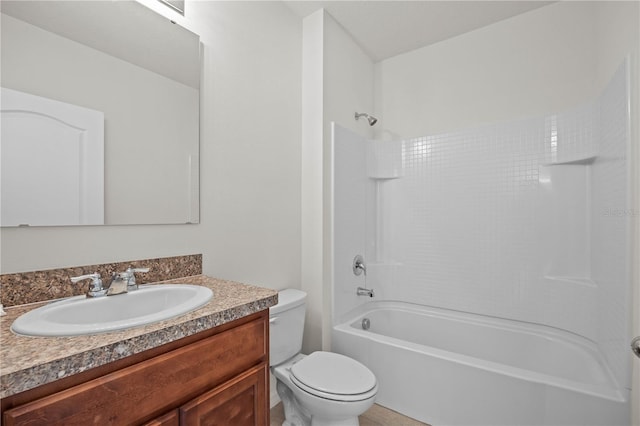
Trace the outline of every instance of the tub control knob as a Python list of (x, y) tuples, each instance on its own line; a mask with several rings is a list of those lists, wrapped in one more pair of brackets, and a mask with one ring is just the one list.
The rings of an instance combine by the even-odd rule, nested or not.
[(636, 356), (640, 358), (640, 336), (637, 336), (632, 340), (631, 345), (632, 350)]
[(364, 273), (366, 277), (366, 267), (362, 255), (356, 255), (353, 260), (352, 269), (354, 274), (357, 276), (362, 275), (360, 274)]

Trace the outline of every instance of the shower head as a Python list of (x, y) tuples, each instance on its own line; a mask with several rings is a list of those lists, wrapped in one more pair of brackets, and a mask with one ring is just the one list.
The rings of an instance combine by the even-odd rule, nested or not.
[(360, 113), (356, 112), (355, 115), (355, 119), (357, 120), (361, 117), (365, 117), (368, 121), (369, 125), (372, 126), (376, 124), (378, 120), (377, 118), (369, 114), (365, 113)]

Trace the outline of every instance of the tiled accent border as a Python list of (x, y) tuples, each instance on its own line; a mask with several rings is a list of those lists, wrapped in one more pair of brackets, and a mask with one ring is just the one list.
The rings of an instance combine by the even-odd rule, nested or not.
[(190, 255), (92, 265), (80, 266), (57, 269), (0, 275), (0, 303), (6, 307), (84, 294), (87, 289), (88, 283), (71, 284), (70, 277), (98, 272), (105, 278), (110, 277), (112, 273), (125, 271), (128, 267), (140, 268), (145, 267), (151, 268), (149, 273), (136, 275), (137, 284), (148, 283), (202, 274), (202, 254)]

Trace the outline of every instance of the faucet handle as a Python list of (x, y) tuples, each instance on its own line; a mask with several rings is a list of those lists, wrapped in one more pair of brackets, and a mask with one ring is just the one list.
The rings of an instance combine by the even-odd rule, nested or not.
[(92, 280), (90, 287), (87, 293), (86, 292), (87, 297), (98, 297), (104, 295), (106, 292), (103, 287), (103, 283), (100, 274), (96, 272), (97, 273), (83, 275), (70, 278), (71, 282), (76, 283), (88, 279)]
[(126, 273), (131, 274), (136, 273), (134, 272), (146, 273), (150, 271), (150, 268), (146, 267), (147, 268), (133, 268), (129, 267), (126, 271)]
[(128, 291), (137, 290), (138, 286), (136, 282), (135, 275), (136, 272), (145, 273), (149, 272), (150, 268), (135, 268), (129, 267), (122, 275), (127, 281), (127, 285)]
[(96, 272), (97, 273), (83, 275), (70, 278), (71, 282), (76, 283), (80, 281), (88, 279), (92, 279), (94, 282), (98, 280), (102, 280), (100, 274)]
[(365, 265), (363, 256), (358, 254), (354, 257), (352, 267), (353, 273), (357, 276), (362, 275), (360, 274), (364, 273), (366, 277), (366, 265)]

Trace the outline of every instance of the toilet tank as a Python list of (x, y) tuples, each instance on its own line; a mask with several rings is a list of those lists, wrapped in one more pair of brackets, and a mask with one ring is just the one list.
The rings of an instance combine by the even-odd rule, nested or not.
[(278, 304), (270, 308), (270, 365), (274, 366), (283, 362), (301, 352), (304, 326), (306, 293), (300, 290), (294, 289), (286, 289), (278, 293)]

